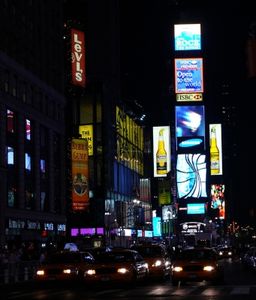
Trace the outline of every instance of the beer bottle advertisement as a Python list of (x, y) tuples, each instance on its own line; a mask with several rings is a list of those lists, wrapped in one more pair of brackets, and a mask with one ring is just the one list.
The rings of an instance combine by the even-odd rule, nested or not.
[(210, 124), (210, 171), (211, 175), (222, 175), (222, 154), (221, 149), (222, 151), (221, 138), (221, 124)]
[(157, 127), (153, 127), (153, 140), (154, 152), (153, 150), (154, 156), (154, 177), (166, 177), (168, 173), (170, 170), (170, 130), (169, 126), (161, 126)]

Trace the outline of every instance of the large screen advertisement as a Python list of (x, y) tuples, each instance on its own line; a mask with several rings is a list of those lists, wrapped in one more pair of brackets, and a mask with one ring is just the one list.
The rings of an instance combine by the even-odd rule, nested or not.
[(201, 24), (175, 24), (174, 27), (174, 33), (175, 51), (192, 50), (201, 50)]
[(203, 203), (191, 203), (187, 204), (187, 214), (205, 214), (205, 204)]
[(177, 154), (177, 191), (179, 199), (207, 197), (206, 180), (206, 154)]
[(203, 59), (201, 58), (178, 58), (180, 59), (175, 59), (175, 92), (178, 93), (202, 93), (204, 92), (203, 83)]
[(221, 124), (210, 124), (209, 127), (210, 154), (210, 174), (213, 175), (223, 175), (222, 153), (222, 129)]
[(170, 165), (170, 126), (156, 126), (158, 127), (153, 127), (153, 161), (154, 167), (153, 169), (154, 173), (154, 177), (166, 177), (171, 168)]
[(211, 187), (211, 209), (218, 210), (217, 217), (221, 219), (224, 219), (225, 217), (225, 198), (224, 194), (225, 190), (225, 185), (223, 184), (212, 184)]
[(176, 137), (205, 137), (205, 125), (204, 108), (203, 104), (198, 106), (176, 106), (175, 108), (176, 130)]

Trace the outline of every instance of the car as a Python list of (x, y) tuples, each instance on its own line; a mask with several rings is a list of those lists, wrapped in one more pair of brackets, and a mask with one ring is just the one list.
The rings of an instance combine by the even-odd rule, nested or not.
[(139, 252), (148, 264), (149, 270), (149, 278), (161, 279), (165, 279), (169, 277), (170, 277), (171, 271), (171, 260), (169, 255), (165, 246), (161, 244), (136, 244), (131, 246), (131, 249), (133, 249)]
[(86, 283), (122, 283), (126, 284), (129, 282), (136, 283), (141, 280), (146, 279), (148, 275), (148, 265), (141, 255), (137, 251), (129, 249), (112, 249), (111, 251), (98, 254), (93, 265), (85, 271), (84, 276)]
[(89, 252), (71, 251), (63, 250), (65, 251), (58, 251), (49, 255), (47, 255), (44, 261), (37, 269), (35, 273), (35, 280), (40, 281), (48, 281), (57, 280), (55, 281), (76, 280), (83, 279), (84, 272), (89, 266), (93, 264), (94, 260), (93, 256)]
[(216, 247), (216, 250), (218, 254), (219, 258), (232, 258), (234, 253), (233, 248), (230, 246), (226, 245), (222, 246), (223, 245)]
[(187, 282), (202, 282), (202, 281), (219, 283), (223, 282), (224, 278), (224, 272), (223, 268), (219, 265), (218, 254), (213, 248), (209, 247), (192, 247), (181, 250), (183, 251), (179, 252), (175, 258), (173, 258), (171, 269), (171, 281), (174, 286)]
[(243, 265), (246, 269), (255, 271), (256, 269), (256, 246), (251, 246), (250, 248), (245, 251), (244, 255), (243, 255), (241, 260)]

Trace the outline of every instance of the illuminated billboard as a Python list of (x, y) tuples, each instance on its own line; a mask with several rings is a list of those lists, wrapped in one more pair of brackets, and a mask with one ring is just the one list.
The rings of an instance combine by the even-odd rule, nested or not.
[(169, 180), (165, 179), (163, 179), (158, 181), (158, 199), (159, 205), (163, 205), (170, 204), (171, 202), (171, 186)]
[(201, 58), (177, 58), (179, 59), (175, 59), (175, 93), (202, 93), (204, 92), (203, 83), (203, 59)]
[(206, 180), (206, 154), (177, 154), (177, 194), (178, 198), (182, 199), (191, 198), (196, 198), (207, 197)]
[(203, 101), (203, 94), (201, 93), (191, 93), (187, 94), (176, 94), (176, 101), (179, 102), (199, 102)]
[(85, 37), (84, 32), (80, 31), (76, 29), (71, 29), (71, 65), (72, 75), (71, 80), (73, 85), (82, 86), (80, 87), (85, 87), (86, 83), (86, 79), (85, 58)]
[(205, 214), (205, 203), (190, 203), (188, 204), (187, 205), (187, 214)]
[(87, 141), (88, 145), (88, 155), (91, 156), (93, 155), (93, 125), (80, 125), (79, 128), (79, 134), (81, 134), (81, 137)]
[(144, 171), (143, 155), (144, 143), (143, 127), (138, 125), (137, 123), (120, 108), (116, 106), (116, 123), (117, 145), (117, 160), (118, 162), (142, 175), (143, 175)]
[(89, 186), (88, 181), (89, 183), (88, 176), (89, 175), (88, 168), (88, 152), (87, 141), (84, 139), (76, 139), (72, 139), (71, 148), (72, 162), (71, 160), (72, 166), (72, 206), (73, 210), (86, 210), (89, 206)]
[(225, 185), (223, 184), (211, 184), (211, 209), (216, 210), (218, 210), (217, 217), (221, 219), (224, 219), (225, 217)]
[(198, 106), (176, 106), (175, 109), (176, 132), (176, 137), (205, 137), (205, 117), (204, 106), (200, 105)]
[(210, 174), (214, 176), (215, 175), (221, 175), (223, 174), (222, 153), (222, 129), (221, 124), (210, 124), (209, 127), (210, 155)]
[(201, 50), (201, 24), (175, 24), (174, 27), (174, 33), (175, 51), (192, 50)]
[(153, 161), (154, 167), (153, 169), (154, 173), (154, 177), (166, 177), (168, 173), (170, 170), (170, 127), (168, 126), (156, 126), (158, 127), (153, 127)]
[(153, 236), (162, 236), (161, 223), (161, 218), (159, 217), (154, 217), (152, 218), (153, 230)]

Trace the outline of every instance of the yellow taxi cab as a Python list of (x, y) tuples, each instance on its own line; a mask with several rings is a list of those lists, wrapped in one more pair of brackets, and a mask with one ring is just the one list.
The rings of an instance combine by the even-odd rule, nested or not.
[(210, 282), (208, 281), (221, 283), (224, 278), (223, 268), (219, 265), (218, 256), (217, 252), (213, 248), (203, 247), (192, 247), (181, 250), (173, 260), (171, 268), (171, 276), (172, 284), (175, 286), (182, 283), (195, 281), (199, 282), (203, 281)]
[(171, 262), (170, 257), (165, 246), (161, 244), (149, 243), (142, 244), (144, 243), (140, 244), (136, 244), (131, 246), (131, 249), (133, 249), (139, 252), (148, 264), (149, 270), (149, 278), (161, 279), (165, 279), (169, 277), (170, 277), (171, 269)]
[(35, 275), (35, 281), (57, 281), (76, 280), (83, 279), (84, 272), (89, 266), (93, 264), (94, 260), (93, 256), (89, 252), (71, 251), (63, 250), (65, 251), (60, 251), (47, 255), (43, 263), (37, 269)]
[(136, 283), (136, 282), (146, 278), (148, 274), (148, 266), (143, 258), (137, 251), (129, 249), (123, 248), (125, 249), (112, 249), (111, 251), (98, 254), (93, 265), (84, 272), (84, 278), (86, 283), (125, 283), (125, 284), (131, 282)]

